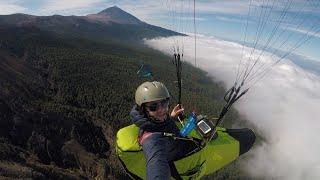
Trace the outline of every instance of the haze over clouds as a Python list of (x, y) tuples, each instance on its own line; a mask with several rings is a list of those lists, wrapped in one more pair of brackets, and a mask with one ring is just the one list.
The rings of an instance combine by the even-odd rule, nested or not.
[[(317, 137), (320, 126), (319, 115), (320, 95), (319, 91), (320, 87), (320, 77), (297, 66), (289, 60), (284, 60), (276, 66), (239, 101), (235, 104), (235, 108), (256, 126), (256, 131), (267, 139), (260, 145), (256, 144), (250, 152), (248, 156), (249, 160), (243, 163), (243, 168), (254, 177), (262, 177), (291, 180), (300, 179), (320, 179), (320, 142)], [(199, 36), (197, 46), (198, 66), (209, 73), (215, 81), (221, 81), (225, 83), (225, 88), (230, 88), (233, 84), (236, 73), (236, 68), (242, 55), (242, 45), (209, 37)], [(177, 37), (150, 40), (146, 41), (148, 45), (170, 55), (172, 54), (170, 47), (172, 47), (174, 41)], [(184, 60), (193, 63), (194, 39), (190, 38), (184, 38)], [(270, 53), (265, 52), (262, 61), (267, 63), (272, 59)], [(250, 49), (246, 49), (244, 54), (249, 54)]]

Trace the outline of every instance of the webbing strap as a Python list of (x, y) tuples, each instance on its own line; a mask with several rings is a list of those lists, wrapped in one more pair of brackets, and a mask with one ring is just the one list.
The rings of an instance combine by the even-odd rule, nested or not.
[(173, 161), (170, 161), (169, 164), (171, 175), (174, 179), (178, 180), (182, 180), (181, 176), (179, 174), (175, 165)]

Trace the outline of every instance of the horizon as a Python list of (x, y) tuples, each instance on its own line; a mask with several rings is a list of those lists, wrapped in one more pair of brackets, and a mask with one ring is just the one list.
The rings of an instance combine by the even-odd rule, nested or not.
[[(174, 2), (170, 0), (159, 2), (151, 2), (143, 0), (134, 1), (122, 0), (118, 1), (112, 0), (78, 0), (74, 2), (68, 2), (47, 0), (45, 1), (34, 0), (26, 2), (19, 0), (15, 1), (0, 1), (1, 15), (20, 13), (38, 16), (49, 16), (54, 15), (71, 16), (69, 15), (82, 16), (99, 13), (104, 10), (115, 6), (132, 15), (144, 22), (178, 32), (185, 33), (194, 33), (193, 26), (193, 19), (192, 15), (193, 11), (193, 5), (191, 1), (187, 1), (183, 4)], [(196, 2), (196, 33), (208, 36), (212, 36), (244, 45), (250, 44), (251, 39), (245, 40), (245, 35), (249, 37), (253, 35), (258, 27), (256, 20), (259, 11), (267, 6), (271, 6), (271, 4), (261, 4), (261, 2), (251, 2), (249, 9), (249, 0), (244, 0), (235, 2), (231, 1), (216, 1), (212, 2), (205, 0)], [(292, 5), (288, 11), (288, 18), (300, 16), (302, 22), (312, 18), (305, 27), (303, 24), (295, 27), (287, 27), (286, 31), (293, 34), (293, 40), (298, 40), (301, 36), (306, 34), (312, 36), (310, 40), (303, 44), (303, 46), (297, 49), (294, 53), (303, 56), (307, 59), (320, 62), (320, 55), (317, 51), (317, 48), (320, 47), (320, 35), (318, 27), (311, 29), (310, 24), (320, 23), (320, 3), (310, 2), (302, 4), (302, 1), (291, 0)], [(284, 3), (278, 3), (276, 8), (272, 11), (270, 17), (274, 16), (276, 18), (277, 13), (279, 13)], [(268, 30), (266, 25), (267, 32), (263, 32), (262, 41), (267, 41)], [(251, 11), (252, 16), (248, 17), (248, 11)], [(183, 24), (176, 27), (177, 23)], [(248, 28), (245, 33), (246, 23)], [(312, 30), (307, 31), (307, 27)], [(252, 13), (256, 10), (256, 14)]]

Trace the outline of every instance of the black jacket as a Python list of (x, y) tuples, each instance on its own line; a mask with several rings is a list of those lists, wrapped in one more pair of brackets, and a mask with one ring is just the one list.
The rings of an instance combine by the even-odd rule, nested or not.
[(135, 105), (132, 109), (130, 113), (130, 116), (133, 123), (139, 127), (141, 131), (156, 132), (162, 132), (173, 133), (178, 136), (179, 136), (180, 133), (178, 132), (180, 131), (176, 124), (174, 120), (169, 116), (167, 118), (164, 122), (157, 122), (153, 121), (144, 113), (140, 113), (139, 109), (138, 111), (137, 109), (137, 105)]

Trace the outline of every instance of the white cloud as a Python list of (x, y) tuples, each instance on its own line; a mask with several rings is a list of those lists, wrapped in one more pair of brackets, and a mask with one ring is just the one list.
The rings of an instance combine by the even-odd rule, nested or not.
[[(145, 21), (151, 20), (151, 16), (155, 14), (172, 14), (181, 12), (193, 14), (193, 1), (189, 0), (190, 1), (174, 1), (170, 0), (162, 1), (148, 1), (144, 0), (138, 1), (131, 1), (125, 0), (118, 3), (120, 7), (129, 12), (134, 14), (138, 17)], [(233, 14), (246, 14), (248, 10), (248, 1), (214, 1), (202, 2), (200, 1), (196, 3), (196, 14), (203, 13), (212, 13)], [(199, 18), (199, 20), (203, 20), (203, 18)]]
[(287, 29), (287, 30), (296, 32), (308, 35), (309, 36), (313, 36), (319, 38), (320, 38), (320, 32), (318, 31), (319, 32), (307, 30), (300, 28), (301, 29), (297, 28), (289, 27), (285, 29)]
[[(216, 16), (215, 18), (219, 20), (228, 22), (232, 22), (244, 24), (248, 21), (246, 19), (239, 19), (226, 17), (220, 16)], [(247, 22), (249, 23), (253, 23), (250, 21)]]
[[(182, 16), (180, 17), (174, 17), (174, 19), (185, 21), (193, 21), (194, 20), (199, 21), (203, 21), (208, 20), (204, 18), (200, 18), (198, 17), (194, 18), (190, 16)], [(164, 16), (162, 17), (171, 18), (168, 16)]]
[(154, 19), (153, 15), (158, 14), (162, 14), (162, 12), (166, 12), (165, 9), (166, 8), (161, 2), (155, 1), (145, 1), (139, 2), (129, 1), (125, 1), (118, 4), (120, 8), (131, 14), (132, 14), (137, 17), (141, 20), (147, 22), (153, 21)]
[[(186, 1), (172, 1), (174, 0), (154, 1), (142, 0), (138, 1), (124, 0), (116, 3), (119, 7), (128, 12), (134, 15), (143, 21), (147, 22), (156, 23), (157, 25), (157, 18), (167, 16), (168, 20), (175, 21), (174, 18), (178, 18), (178, 17), (183, 20), (193, 19), (193, 1), (190, 0)], [(200, 13), (206, 13), (229, 14), (246, 14), (248, 10), (248, 1), (210, 1), (204, 2), (198, 1), (196, 4), (196, 21), (204, 21), (208, 19), (199, 16)], [(179, 12), (183, 12), (185, 14), (180, 18), (179, 16)]]
[[(137, 1), (127, 0), (123, 0), (119, 1), (112, 1), (116, 4), (120, 6), (126, 10), (130, 12), (134, 12), (138, 14), (144, 14), (140, 18), (146, 18), (152, 14), (165, 13), (172, 11), (178, 12), (180, 11), (193, 13), (193, 0), (181, 1), (169, 0), (159, 1), (141, 0)], [(196, 1), (196, 13), (207, 13), (222, 14), (243, 15), (247, 15), (249, 9), (250, 1), (251, 1), (251, 8), (256, 9), (260, 13), (261, 7), (272, 6), (273, 2), (274, 1), (268, 2), (245, 0), (238, 1), (230, 0), (216, 1), (208, 0), (206, 1)], [(307, 12), (318, 13), (319, 9), (315, 7), (315, 3), (306, 3), (305, 5), (303, 1), (298, 0), (293, 2), (288, 11), (297, 12)], [(273, 11), (279, 10), (278, 11), (282, 10), (286, 7), (286, 3), (279, 1), (275, 1)], [(300, 7), (303, 6), (303, 9)]]
[(26, 10), (27, 9), (23, 7), (15, 4), (13, 2), (9, 2), (3, 3), (5, 2), (0, 2), (0, 9), (1, 9), (0, 13), (1, 15), (5, 15), (17, 13), (20, 13)]
[[(320, 175), (320, 141), (317, 139), (320, 126), (318, 115), (320, 100), (320, 77), (302, 69), (289, 61), (284, 61), (274, 67), (272, 71), (246, 94), (240, 101), (235, 104), (235, 108), (251, 122), (256, 126), (255, 131), (267, 138), (262, 144), (255, 144), (254, 148), (247, 155), (248, 160), (244, 162), (242, 167), (251, 174), (252, 177), (265, 177), (268, 179), (283, 179), (287, 180), (304, 179), (319, 179)], [(230, 88), (234, 80), (237, 66), (242, 54), (242, 45), (210, 37), (198, 36), (197, 52), (199, 67), (207, 71), (215, 80), (224, 82), (226, 88)], [(168, 54), (172, 53), (169, 49), (173, 44), (174, 37), (146, 41), (147, 44)], [(184, 54), (185, 60), (193, 63), (193, 38), (184, 38)], [(262, 61), (267, 62), (273, 61), (270, 53), (265, 52)], [(244, 54), (249, 53), (250, 48), (244, 50)]]
[(229, 14), (247, 14), (249, 7), (248, 9), (249, 2), (247, 1), (209, 1), (207, 2), (197, 2), (196, 4), (196, 8), (197, 12), (204, 13), (210, 13)]
[(47, 0), (43, 6), (40, 11), (40, 14), (47, 14), (45, 15), (52, 14), (72, 15), (87, 15), (82, 13), (85, 12), (89, 9), (96, 7), (99, 4), (103, 2), (103, 0), (74, 0), (70, 1), (60, 0)]

